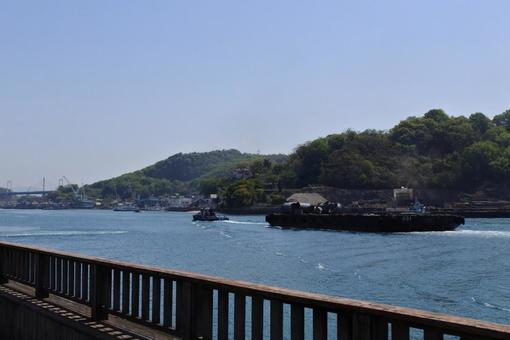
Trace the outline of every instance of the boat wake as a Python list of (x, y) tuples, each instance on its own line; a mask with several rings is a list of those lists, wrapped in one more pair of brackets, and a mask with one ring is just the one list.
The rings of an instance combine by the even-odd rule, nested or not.
[(424, 232), (412, 232), (409, 234), (424, 234), (442, 236), (463, 236), (486, 237), (486, 238), (493, 237), (510, 237), (510, 231), (485, 230), (458, 230), (454, 231), (446, 231)]
[(228, 220), (220, 221), (220, 222), (225, 223), (236, 224), (253, 225), (267, 225), (267, 223), (265, 222), (256, 222), (242, 221)]
[(503, 311), (508, 312), (510, 312), (510, 308), (507, 308), (489, 303), (480, 301), (474, 297), (472, 297), (472, 301), (477, 304), (489, 308)]
[(232, 236), (228, 234), (223, 231), (220, 231), (220, 234), (225, 237), (228, 238), (232, 238)]
[(107, 235), (124, 234), (128, 231), (49, 231), (47, 232), (28, 232), (12, 233), (8, 233), (4, 234), (0, 233), (0, 237), (36, 237), (57, 236), (86, 236), (103, 235)]

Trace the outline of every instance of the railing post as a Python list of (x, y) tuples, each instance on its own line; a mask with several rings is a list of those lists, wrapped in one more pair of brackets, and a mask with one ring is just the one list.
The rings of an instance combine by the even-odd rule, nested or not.
[(97, 264), (91, 264), (91, 275), (90, 290), (91, 312), (91, 318), (96, 321), (103, 320), (107, 319), (108, 315), (106, 306), (107, 288), (108, 290), (107, 281), (107, 268)]
[(5, 275), (5, 264), (7, 260), (6, 257), (6, 252), (4, 247), (0, 247), (0, 284), (3, 284), (8, 282), (8, 280)]
[(45, 254), (39, 253), (35, 253), (35, 294), (36, 298), (42, 299), (49, 297), (48, 287), (49, 275), (49, 256)]
[(346, 313), (340, 312), (338, 313), (337, 314), (337, 339), (344, 340), (352, 340), (352, 330), (353, 324), (352, 315)]
[(213, 299), (213, 293), (212, 289), (194, 284), (192, 285), (191, 304), (191, 309), (193, 317), (191, 321), (192, 325), (192, 338), (196, 339), (211, 340), (213, 335), (212, 329)]
[(177, 281), (176, 304), (176, 322), (177, 330), (182, 339), (186, 340), (191, 339), (192, 310), (191, 309), (191, 282), (184, 282), (179, 280)]

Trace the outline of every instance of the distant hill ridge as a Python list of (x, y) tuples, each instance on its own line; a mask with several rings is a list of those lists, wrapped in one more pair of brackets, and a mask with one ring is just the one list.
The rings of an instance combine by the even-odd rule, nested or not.
[(206, 152), (178, 153), (145, 168), (109, 179), (88, 185), (86, 189), (92, 197), (112, 197), (127, 198), (137, 196), (146, 197), (152, 195), (161, 195), (175, 193), (186, 193), (190, 191), (197, 192), (200, 179), (217, 178), (228, 178), (235, 169), (247, 167), (256, 160), (269, 160), (277, 164), (284, 163), (289, 156), (281, 154), (272, 154), (268, 155), (244, 153), (234, 149), (218, 150)]
[[(356, 190), (389, 189), (404, 186), (420, 189), (438, 189), (472, 194), (477, 192), (486, 193), (496, 197), (510, 198), (510, 109), (490, 119), (480, 112), (465, 116), (449, 116), (441, 109), (433, 109), (418, 117), (409, 117), (388, 130), (345, 131), (316, 139), (297, 146), (290, 155), (261, 155), (242, 153), (237, 150), (218, 150), (209, 152), (179, 153), (138, 171), (90, 185), (91, 194), (97, 197), (128, 196), (134, 192), (142, 197), (175, 193), (219, 193), (228, 206), (238, 207), (261, 203), (273, 203), (281, 201), (284, 189), (293, 189), (311, 186), (326, 186), (336, 188)], [(236, 168), (248, 168), (236, 175)]]
[(167, 179), (169, 180), (188, 181), (194, 180), (207, 175), (221, 175), (221, 172), (247, 161), (263, 158), (282, 161), (286, 159), (286, 155), (265, 155), (242, 153), (234, 148), (227, 150), (218, 150), (207, 152), (180, 153), (173, 155), (166, 159), (140, 170), (142, 174), (149, 177)]

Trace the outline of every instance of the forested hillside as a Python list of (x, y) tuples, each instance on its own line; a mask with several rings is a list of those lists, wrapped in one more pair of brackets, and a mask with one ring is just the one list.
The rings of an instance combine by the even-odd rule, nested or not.
[[(434, 109), (419, 117), (411, 117), (402, 121), (388, 131), (368, 130), (361, 132), (349, 130), (314, 140), (298, 146), (290, 155), (258, 155), (242, 153), (236, 150), (225, 150), (202, 153), (177, 154), (141, 170), (88, 186), (86, 190), (96, 197), (161, 196), (176, 193), (219, 193), (228, 206), (247, 206), (256, 203), (280, 203), (284, 197), (279, 193), (284, 189), (298, 188), (310, 185), (321, 185), (347, 189), (386, 189), (403, 186), (434, 189), (447, 189), (465, 192), (495, 188), (500, 190), (510, 187), (510, 110), (490, 119), (481, 113), (457, 117), (449, 116), (442, 110)], [(241, 176), (235, 175), (238, 170), (245, 171)]]
[(86, 188), (89, 195), (96, 197), (111, 198), (116, 197), (120, 198), (158, 196), (179, 193), (199, 192), (202, 181), (207, 184), (209, 179), (235, 181), (231, 174), (237, 169), (249, 168), (254, 161), (261, 160), (269, 160), (277, 164), (285, 162), (287, 155), (263, 155), (242, 153), (237, 150), (232, 149), (198, 153), (178, 153), (143, 169), (117, 177), (92, 184)]
[(300, 186), (318, 184), (344, 188), (368, 189), (391, 188), (402, 185), (423, 188), (439, 188), (469, 191), (485, 187), (506, 185), (510, 183), (510, 110), (496, 116), (492, 120), (481, 113), (476, 113), (469, 116), (451, 117), (441, 110), (428, 111), (423, 117), (411, 117), (401, 122), (388, 131), (367, 130), (363, 132), (348, 131), (317, 139), (299, 146), (289, 159), (281, 176), (283, 186)]

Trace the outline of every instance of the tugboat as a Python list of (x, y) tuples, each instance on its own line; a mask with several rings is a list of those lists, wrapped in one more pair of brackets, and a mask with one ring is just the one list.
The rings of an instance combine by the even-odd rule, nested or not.
[(303, 208), (299, 202), (290, 204), (290, 211), (284, 211), (280, 213), (274, 213), (266, 216), (266, 221), (272, 226), (278, 226), (284, 228), (325, 229), (344, 231), (367, 232), (416, 232), (439, 231), (448, 231), (455, 230), (459, 225), (464, 224), (464, 217), (456, 215), (427, 213), (424, 206), (416, 202), (408, 211), (404, 212), (362, 213), (344, 213), (333, 205), (336, 208), (330, 209), (332, 205), (330, 202), (323, 205), (314, 207), (305, 206)]
[(193, 215), (193, 221), (212, 221), (225, 220), (229, 220), (229, 218), (225, 216), (220, 215), (220, 216), (216, 215), (216, 214), (212, 208), (202, 208), (199, 213)]

